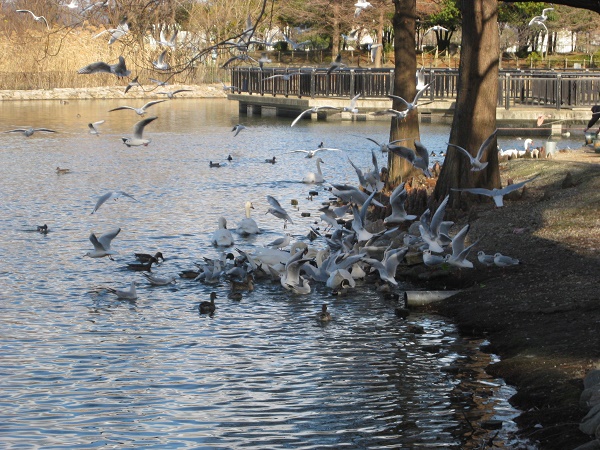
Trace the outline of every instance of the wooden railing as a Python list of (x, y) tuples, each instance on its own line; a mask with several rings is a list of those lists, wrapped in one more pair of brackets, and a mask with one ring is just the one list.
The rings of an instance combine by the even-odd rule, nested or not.
[[(394, 69), (341, 69), (328, 74), (326, 69), (311, 69), (273, 68), (237, 67), (231, 69), (231, 84), (237, 87), (236, 92), (263, 95), (278, 95), (317, 98), (322, 97), (339, 97), (350, 98), (359, 93), (365, 98), (384, 98), (393, 92)], [(512, 107), (531, 106), (560, 109), (600, 104), (600, 71), (540, 71), (502, 70), (499, 75), (498, 86), (498, 106), (508, 109)], [(458, 71), (454, 69), (425, 69), (425, 82), (430, 84), (423, 97), (432, 101), (456, 99), (458, 86)], [(275, 78), (266, 79), (274, 75), (282, 75)], [(295, 74), (286, 79), (283, 75)]]

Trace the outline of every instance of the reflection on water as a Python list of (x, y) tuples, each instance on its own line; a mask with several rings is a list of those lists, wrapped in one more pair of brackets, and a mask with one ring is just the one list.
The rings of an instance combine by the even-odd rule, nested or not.
[[(300, 179), (314, 168), (314, 161), (286, 151), (315, 148), (319, 142), (345, 150), (323, 154), (325, 180), (356, 184), (356, 175), (346, 157), (364, 169), (371, 167), (370, 145), (365, 136), (385, 141), (389, 128), (385, 122), (301, 123), (290, 129), (288, 119), (237, 116), (237, 105), (223, 100), (176, 100), (154, 105), (149, 113), (159, 117), (144, 130), (150, 146), (126, 148), (119, 138), (130, 135), (138, 117), (131, 111), (106, 112), (123, 101), (19, 102), (2, 104), (1, 130), (24, 125), (58, 130), (57, 134), (5, 134), (0, 141), (0, 220), (2, 265), (0, 269), (3, 302), (1, 348), (0, 438), (5, 448), (92, 448), (104, 446), (166, 448), (341, 448), (458, 447), (465, 444), (464, 411), (475, 411), (476, 388), (468, 399), (455, 393), (466, 382), (447, 368), (463, 365), (468, 358), (484, 358), (474, 343), (464, 342), (445, 318), (413, 313), (406, 322), (395, 317), (394, 304), (366, 285), (347, 297), (331, 297), (328, 289), (319, 285), (307, 296), (292, 296), (277, 284), (262, 283), (239, 303), (227, 299), (227, 284), (211, 286), (185, 279), (167, 287), (154, 287), (126, 267), (135, 252), (162, 252), (167, 260), (152, 271), (159, 276), (175, 275), (203, 258), (218, 256), (209, 240), (220, 216), (227, 217), (231, 227), (244, 216), (244, 203), (251, 199), (262, 234), (247, 240), (235, 235), (237, 247), (249, 251), (283, 235), (282, 221), (266, 215), (266, 194), (275, 195), (292, 214), (295, 222), (287, 228), (296, 239), (303, 239), (329, 194), (323, 186), (313, 187), (320, 194), (311, 201)], [(122, 230), (111, 246), (119, 252), (114, 261), (82, 257), (91, 247), (89, 232), (103, 233), (117, 227)], [(514, 414), (495, 390), (480, 417), (499, 417), (509, 425)], [(423, 143), (442, 149), (449, 133), (446, 126), (423, 125)], [(114, 189), (132, 193), (139, 202), (124, 198), (106, 203), (94, 215), (90, 214), (99, 196)], [(139, 298), (133, 302), (119, 301), (105, 287), (124, 288), (137, 279)], [(213, 289), (219, 293), (214, 317), (199, 316), (197, 306)], [(335, 318), (325, 326), (315, 321), (315, 315), (325, 301)], [(87, 133), (87, 123), (103, 119), (99, 137)], [(234, 138), (230, 128), (241, 119), (247, 128)], [(209, 168), (209, 160), (224, 162), (229, 154), (234, 159), (221, 168)], [(56, 175), (56, 166), (72, 169), (70, 174)], [(48, 234), (36, 233), (36, 226), (47, 223)], [(263, 162), (274, 155), (279, 162), (273, 165)], [(291, 199), (299, 200), (298, 211), (291, 208)], [(414, 333), (414, 325), (421, 326), (424, 333)]]

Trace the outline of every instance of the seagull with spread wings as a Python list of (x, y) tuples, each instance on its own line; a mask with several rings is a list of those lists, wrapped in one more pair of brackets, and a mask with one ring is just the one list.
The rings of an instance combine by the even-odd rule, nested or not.
[(291, 125), (292, 128), (302, 117), (303, 117), (307, 114), (317, 113), (322, 110), (335, 110), (339, 111), (341, 109), (338, 107), (336, 107), (324, 105), (325, 106), (315, 106), (304, 111), (299, 115), (295, 118)]
[(153, 116), (142, 120), (138, 122), (134, 125), (134, 138), (123, 137), (122, 140), (124, 144), (128, 147), (135, 146), (147, 146), (151, 141), (151, 139), (143, 139), (143, 133), (145, 126), (156, 119), (157, 119), (157, 116)]
[(114, 74), (118, 77), (128, 77), (132, 72), (126, 68), (125, 59), (121, 56), (119, 56), (118, 63), (112, 65), (101, 61), (99, 62), (92, 63), (78, 70), (78, 74), (85, 74), (104, 73), (102, 72)]
[(458, 145), (449, 143), (448, 145), (456, 148), (463, 152), (469, 159), (471, 164), (471, 171), (480, 171), (486, 168), (489, 162), (482, 162), (481, 159), (484, 153), (490, 146), (492, 142), (495, 138), (498, 130), (495, 130), (481, 145), (475, 157), (472, 156), (471, 153), (464, 148)]
[(147, 113), (146, 109), (158, 103), (164, 102), (167, 100), (156, 100), (148, 102), (141, 107), (139, 108), (128, 106), (122, 106), (109, 110), (109, 112), (113, 112), (114, 111), (127, 109), (135, 111), (138, 115), (142, 116), (146, 114)]
[(50, 29), (49, 25), (45, 17), (43, 16), (39, 16), (35, 15), (32, 11), (23, 9), (18, 9), (20, 10), (16, 10), (16, 12), (23, 13), (27, 13), (31, 14), (35, 21), (39, 22), (43, 21), (46, 25), (48, 30)]
[(496, 207), (503, 207), (503, 197), (511, 192), (518, 190), (526, 184), (536, 179), (539, 175), (534, 177), (519, 183), (511, 184), (501, 189), (496, 188), (492, 189), (480, 188), (452, 188), (453, 191), (468, 192), (474, 194), (485, 195), (493, 198), (495, 203)]
[(432, 176), (429, 170), (429, 153), (425, 146), (420, 141), (416, 140), (414, 141), (415, 151), (407, 147), (395, 145), (389, 145), (388, 147), (390, 152), (407, 160), (416, 168), (422, 170), (426, 177), (431, 178)]

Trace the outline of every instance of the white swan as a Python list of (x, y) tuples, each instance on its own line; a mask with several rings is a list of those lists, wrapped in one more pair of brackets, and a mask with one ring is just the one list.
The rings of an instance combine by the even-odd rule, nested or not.
[(246, 236), (258, 234), (260, 231), (256, 222), (251, 217), (250, 209), (254, 209), (253, 205), (249, 200), (245, 204), (245, 218), (240, 221), (236, 230), (239, 235)]
[(234, 244), (233, 236), (230, 230), (227, 229), (226, 224), (226, 220), (224, 217), (220, 217), (218, 223), (219, 221), (219, 227), (213, 234), (211, 241), (212, 244), (218, 246), (230, 246)]
[(524, 149), (522, 150), (514, 149), (500, 150), (500, 156), (508, 156), (509, 158), (516, 157), (520, 157), (524, 156), (526, 152), (529, 148), (529, 146), (533, 144), (533, 140), (529, 138), (523, 142), (523, 145)]
[(322, 163), (324, 163), (322, 159), (321, 158), (317, 158), (316, 163), (317, 168), (317, 172), (318, 173), (310, 172), (302, 179), (303, 183), (310, 184), (316, 184), (323, 183), (324, 181), (324, 177), (323, 177), (320, 165)]

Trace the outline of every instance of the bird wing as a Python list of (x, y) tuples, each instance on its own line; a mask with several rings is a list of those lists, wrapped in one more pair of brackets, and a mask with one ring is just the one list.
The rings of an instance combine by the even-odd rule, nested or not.
[(472, 155), (464, 148), (460, 146), (455, 144), (447, 143), (447, 145), (454, 147), (458, 149), (463, 152), (463, 153), (469, 157), (470, 161), (474, 161), (474, 159)]
[(108, 112), (112, 112), (117, 110), (121, 110), (128, 109), (136, 111), (137, 109), (137, 108), (129, 106), (119, 106), (121, 107), (114, 108), (108, 111)]
[(519, 183), (508, 185), (498, 191), (498, 194), (503, 195), (505, 195), (509, 193), (519, 189), (525, 185), (525, 184), (530, 182), (539, 177), (539, 175), (536, 175), (536, 176), (532, 178)]
[(462, 253), (465, 248), (464, 243), (465, 238), (470, 228), (470, 224), (467, 224), (453, 237), (452, 242), (452, 255), (455, 259)]
[(120, 76), (129, 76), (131, 72), (127, 70), (124, 57), (123, 56), (119, 56), (118, 61), (115, 65), (111, 66), (111, 72), (119, 77)]
[(389, 151), (390, 151), (394, 154), (403, 158), (414, 164), (414, 163), (416, 156), (414, 151), (409, 148), (402, 146), (392, 145), (388, 145)]
[(164, 102), (167, 100), (153, 100), (155, 101), (151, 101), (142, 106), (142, 108), (140, 109), (144, 110), (158, 103)]
[(153, 116), (155, 117), (152, 117), (141, 120), (134, 125), (134, 137), (140, 139), (141, 139), (143, 135), (144, 127), (156, 119), (157, 119), (157, 116)]
[(354, 109), (358, 99), (360, 97), (361, 93), (359, 93), (351, 99), (350, 104), (350, 109)]
[(496, 129), (481, 145), (479, 149), (477, 154), (476, 159), (480, 161), (482, 156), (485, 151), (490, 145), (494, 138), (496, 137), (498, 130)]
[(304, 115), (313, 111), (315, 109), (311, 108), (304, 111), (299, 115), (294, 120), (291, 125), (292, 128)]
[(269, 195), (266, 196), (266, 197), (269, 204), (275, 208), (279, 210), (284, 211), (280, 204), (278, 200), (273, 197)]
[(35, 128), (34, 131), (38, 131), (51, 132), (55, 132), (57, 131), (45, 128)]
[(430, 83), (420, 89), (415, 96), (415, 97), (412, 103), (415, 107), (416, 106), (418, 101), (425, 91), (430, 85)]
[(110, 249), (111, 241), (118, 235), (122, 228), (118, 228), (116, 229), (108, 232), (104, 234), (99, 238), (98, 237), (98, 241), (105, 251), (107, 251)]
[(414, 140), (415, 150), (416, 148), (415, 153), (422, 159), (424, 163), (426, 168), (429, 166), (429, 153), (426, 147), (418, 140)]
[(468, 192), (474, 194), (484, 195), (492, 197), (497, 194), (493, 191), (488, 189), (482, 188), (453, 188), (451, 189), (455, 191), (459, 191)]
[(92, 63), (78, 70), (78, 74), (90, 74), (94, 73), (103, 72), (112, 73), (111, 66), (104, 62), (103, 61)]
[(100, 251), (107, 251), (99, 241), (94, 233), (91, 233), (91, 235), (89, 237), (90, 242), (93, 244), (95, 250)]
[(99, 199), (97, 201), (95, 206), (91, 214), (93, 214), (109, 199), (113, 196), (113, 192), (109, 192), (99, 197)]
[(409, 103), (406, 100), (399, 96), (393, 95), (392, 96), (391, 94), (387, 96), (392, 99), (396, 99), (402, 102), (407, 108), (409, 107)]
[(177, 94), (177, 93), (190, 91), (190, 92), (193, 90), (189, 89), (178, 89), (180, 90), (176, 90), (171, 94), (173, 95)]

